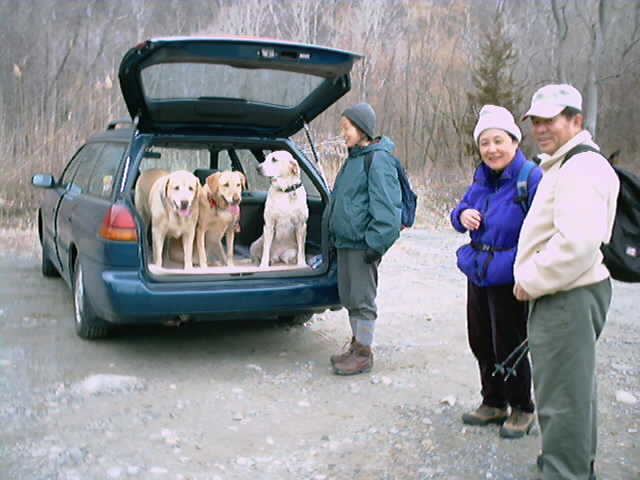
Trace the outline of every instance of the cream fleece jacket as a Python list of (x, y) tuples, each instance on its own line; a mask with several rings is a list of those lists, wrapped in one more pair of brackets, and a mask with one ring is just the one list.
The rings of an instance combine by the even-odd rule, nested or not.
[(619, 186), (617, 175), (604, 157), (593, 152), (586, 152), (578, 154), (560, 168), (564, 155), (577, 144), (586, 144), (599, 149), (588, 131), (583, 130), (552, 155), (540, 154), (541, 164), (544, 174), (521, 230), (514, 268), (515, 279), (533, 299), (546, 295), (596, 283), (609, 277), (609, 272), (602, 262), (603, 258), (600, 249), (601, 243), (608, 243), (611, 238)]

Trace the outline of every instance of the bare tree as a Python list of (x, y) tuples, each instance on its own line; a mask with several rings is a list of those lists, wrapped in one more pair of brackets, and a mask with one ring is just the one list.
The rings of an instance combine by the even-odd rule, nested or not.
[(561, 0), (551, 0), (551, 5), (556, 32), (557, 46), (555, 50), (555, 56), (556, 76), (558, 81), (562, 83), (567, 83), (566, 64), (566, 52), (568, 45), (568, 25), (566, 13), (567, 3)]

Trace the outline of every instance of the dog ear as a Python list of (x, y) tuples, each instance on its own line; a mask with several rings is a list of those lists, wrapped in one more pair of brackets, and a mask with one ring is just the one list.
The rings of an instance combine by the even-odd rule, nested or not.
[(300, 168), (296, 160), (292, 159), (289, 162), (289, 167), (291, 175), (296, 176), (296, 177), (300, 175)]
[(163, 196), (163, 200), (168, 198), (169, 185), (170, 181), (170, 175), (167, 175), (167, 176), (163, 190), (164, 194)]
[(241, 185), (243, 190), (246, 190), (247, 186), (247, 182), (246, 177), (242, 172), (237, 172), (239, 176), (241, 181)]
[(219, 190), (219, 186), (220, 178), (222, 174), (221, 172), (217, 172), (207, 177), (206, 182), (212, 194), (215, 194)]

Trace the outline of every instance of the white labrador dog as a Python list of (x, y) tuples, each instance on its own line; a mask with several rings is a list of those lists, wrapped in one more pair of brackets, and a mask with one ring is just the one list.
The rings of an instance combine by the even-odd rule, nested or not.
[(142, 172), (137, 182), (135, 192), (135, 204), (142, 217), (146, 227), (151, 222), (154, 264), (158, 267), (162, 266), (164, 244), (167, 237), (181, 239), (184, 257), (184, 269), (193, 267), (193, 248), (199, 209), (198, 199), (200, 186), (198, 178), (190, 172), (186, 171), (169, 172), (161, 169), (149, 169)]
[(260, 267), (266, 267), (276, 262), (306, 266), (305, 247), (308, 215), (307, 195), (301, 180), (300, 167), (298, 163), (289, 152), (280, 150), (268, 154), (265, 159), (258, 167), (258, 172), (262, 175), (271, 178), (271, 185), (268, 191), (264, 212), (264, 224), (263, 235), (250, 245), (250, 255), (254, 262), (260, 261)]

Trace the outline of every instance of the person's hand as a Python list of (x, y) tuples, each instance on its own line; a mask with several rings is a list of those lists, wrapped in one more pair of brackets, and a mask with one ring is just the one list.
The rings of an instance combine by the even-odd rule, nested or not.
[(460, 220), (462, 224), (467, 230), (472, 231), (477, 230), (480, 226), (482, 219), (481, 215), (479, 211), (475, 209), (466, 209), (461, 212), (460, 216)]
[(532, 300), (532, 298), (530, 294), (518, 283), (516, 283), (514, 287), (513, 293), (517, 300), (522, 301), (527, 301)]
[(372, 264), (376, 262), (381, 259), (381, 254), (373, 249), (368, 248), (365, 250), (364, 259), (365, 263), (370, 264)]

